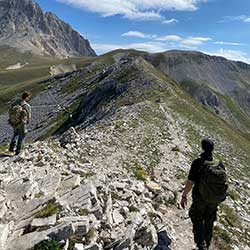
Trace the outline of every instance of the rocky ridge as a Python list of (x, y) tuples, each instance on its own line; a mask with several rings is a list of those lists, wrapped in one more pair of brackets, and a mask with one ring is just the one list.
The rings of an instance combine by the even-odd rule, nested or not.
[[(101, 123), (77, 131), (73, 128), (66, 131), (60, 139), (38, 142), (27, 147), (26, 151), (21, 157), (13, 158), (3, 158), (0, 162), (1, 196), (1, 230), (2, 234), (1, 243), (4, 249), (13, 250), (21, 246), (22, 250), (28, 249), (45, 240), (52, 239), (60, 243), (64, 249), (154, 249), (159, 242), (157, 233), (166, 231), (172, 240), (171, 249), (176, 250), (193, 247), (191, 224), (186, 211), (180, 209), (178, 204), (190, 162), (190, 154), (194, 153), (189, 144), (186, 132), (182, 127), (186, 120), (176, 120), (167, 106), (161, 104), (160, 109), (165, 116), (164, 127), (151, 126), (145, 123), (144, 118), (140, 118), (140, 112), (145, 109), (150, 109), (149, 103), (135, 105), (131, 113), (131, 107), (122, 109), (114, 115), (106, 120), (110, 125), (106, 127)], [(245, 241), (239, 242), (235, 236), (240, 233), (244, 234), (242, 227), (248, 228), (250, 224), (247, 213), (250, 204), (248, 196), (242, 196), (238, 202), (229, 197), (225, 206), (236, 209), (241, 218), (229, 223), (237, 223), (230, 226), (235, 242), (232, 249), (249, 249)], [(219, 214), (221, 220), (217, 222), (217, 227), (227, 230), (222, 222), (227, 216), (222, 208)], [(238, 188), (246, 183), (232, 179), (230, 184)], [(214, 241), (214, 249), (222, 249), (219, 241)], [(145, 133), (145, 129), (149, 129), (152, 134)]]
[(38, 4), (32, 0), (0, 0), (0, 45), (7, 45), (11, 47), (17, 48), (22, 51), (31, 51), (36, 54), (57, 57), (63, 58), (67, 57), (88, 56), (94, 56), (96, 55), (94, 51), (91, 47), (88, 40), (85, 39), (68, 24), (59, 19), (56, 15), (50, 12), (44, 13)]
[[(0, 158), (1, 202), (0, 209), (2, 216), (0, 227), (2, 231), (1, 245), (8, 249), (15, 249), (17, 245), (26, 249), (46, 239), (53, 239), (61, 244), (67, 249), (100, 249), (104, 248), (117, 249), (141, 249), (154, 248), (157, 244), (157, 232), (165, 228), (172, 241), (172, 248), (178, 250), (191, 249), (193, 245), (191, 225), (186, 211), (180, 210), (178, 203), (191, 161), (195, 157), (200, 153), (200, 139), (206, 137), (214, 138), (216, 145), (216, 157), (225, 161), (230, 178), (229, 198), (220, 208), (214, 241), (214, 249), (249, 249), (249, 214), (250, 208), (248, 179), (249, 175), (248, 141), (225, 123), (210, 112), (204, 109), (181, 90), (175, 82), (165, 76), (142, 58), (119, 59), (115, 58), (116, 62), (108, 66), (103, 61), (92, 63), (79, 71), (57, 77), (43, 83), (49, 88), (43, 92), (49, 104), (53, 98), (49, 97), (49, 93), (71, 106), (73, 101), (77, 101), (69, 116), (62, 120), (52, 131), (58, 130), (54, 137), (44, 142), (37, 142), (27, 147), (27, 153), (21, 158)], [(46, 118), (47, 107), (38, 113)], [(39, 131), (44, 131), (44, 120), (40, 120), (42, 126)], [(62, 118), (58, 114), (55, 121)], [(50, 129), (54, 124), (49, 122)], [(64, 98), (59, 97), (64, 93)]]
[[(40, 142), (30, 145), (23, 157), (1, 160), (1, 228), (5, 235), (0, 243), (6, 249), (12, 250), (18, 247), (23, 250), (32, 248), (41, 241), (51, 238), (61, 242), (65, 250), (69, 241), (74, 245), (74, 249), (154, 249), (158, 243), (157, 232), (166, 230), (171, 235), (173, 249), (180, 249), (184, 246), (192, 245), (191, 235), (181, 231), (181, 227), (187, 227), (191, 230), (189, 221), (185, 212), (178, 209), (176, 201), (182, 186), (181, 182), (173, 182), (177, 170), (171, 158), (177, 158), (180, 166), (186, 170), (188, 166), (186, 159), (182, 154), (172, 151), (172, 147), (177, 146), (190, 151), (189, 146), (175, 139), (163, 150), (169, 152), (168, 167), (159, 164), (159, 169), (154, 170), (155, 179), (151, 179), (144, 170), (134, 169), (135, 173), (131, 176), (131, 169), (125, 166), (120, 165), (120, 156), (126, 158), (126, 153), (115, 146), (108, 146), (109, 140), (116, 139), (119, 133), (114, 126), (109, 133), (98, 131), (98, 127), (87, 130), (79, 134), (72, 128), (64, 134), (59, 141)], [(56, 206), (56, 213), (45, 216), (39, 217), (48, 204)], [(113, 138), (108, 135), (113, 132)], [(139, 130), (137, 135), (141, 137)]]

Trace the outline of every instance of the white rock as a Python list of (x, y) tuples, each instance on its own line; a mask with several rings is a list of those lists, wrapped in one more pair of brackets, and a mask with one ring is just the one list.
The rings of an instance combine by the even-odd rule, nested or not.
[(8, 209), (4, 201), (1, 205), (0, 203), (0, 219), (3, 219), (5, 214), (6, 213)]
[(74, 188), (80, 186), (81, 182), (81, 180), (80, 175), (73, 175), (75, 176), (71, 176), (62, 181), (59, 187), (59, 189), (67, 189)]
[(120, 214), (119, 209), (115, 209), (113, 212), (113, 220), (116, 225), (117, 225), (121, 224), (124, 220), (124, 217)]
[(6, 244), (9, 233), (9, 225), (7, 224), (0, 224), (0, 250), (4, 250), (5, 248), (5, 244)]
[(168, 207), (163, 204), (160, 204), (158, 209), (161, 213), (165, 214), (163, 213), (168, 213), (169, 210)]
[(61, 177), (59, 173), (55, 173), (53, 174), (47, 175), (44, 177), (38, 182), (41, 192), (45, 194), (46, 195), (55, 193), (57, 189), (59, 186), (61, 179)]
[(152, 181), (148, 181), (146, 184), (146, 186), (149, 190), (153, 192), (157, 192), (161, 190), (161, 187), (156, 183)]
[(73, 216), (71, 217), (64, 217), (59, 220), (59, 222), (65, 222), (72, 223), (75, 230), (75, 234), (80, 236), (82, 237), (86, 235), (88, 233), (89, 229), (89, 218), (86, 216)]
[(55, 214), (51, 216), (46, 218), (37, 218), (33, 219), (32, 224), (31, 222), (31, 226), (36, 227), (48, 226), (55, 225), (56, 223), (56, 221), (57, 215)]
[(96, 244), (90, 245), (84, 248), (84, 250), (101, 250), (102, 248), (100, 245), (95, 243)]
[(74, 246), (73, 250), (84, 250), (84, 245), (79, 243), (76, 243)]
[(106, 211), (105, 211), (107, 219), (107, 222), (111, 225), (113, 224), (112, 209), (112, 200), (111, 193), (108, 198), (108, 200), (106, 206)]

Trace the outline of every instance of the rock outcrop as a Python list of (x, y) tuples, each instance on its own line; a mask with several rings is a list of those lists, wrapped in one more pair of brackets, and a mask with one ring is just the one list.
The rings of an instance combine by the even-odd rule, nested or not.
[(50, 12), (44, 13), (38, 4), (31, 0), (0, 0), (0, 45), (7, 45), (11, 47), (17, 48), (22, 51), (31, 51), (36, 54), (63, 58), (77, 56), (94, 56), (96, 55), (94, 51), (91, 47), (88, 40), (85, 39), (68, 24), (59, 19), (57, 16)]

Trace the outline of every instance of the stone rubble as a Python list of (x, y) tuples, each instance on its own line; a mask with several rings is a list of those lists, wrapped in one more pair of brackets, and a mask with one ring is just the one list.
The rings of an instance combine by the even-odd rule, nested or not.
[[(177, 141), (176, 130), (172, 129), (173, 140), (161, 145), (163, 156), (157, 163), (157, 167), (149, 176), (150, 168), (146, 173), (147, 167), (152, 159), (135, 159), (145, 167), (136, 169), (132, 166), (122, 165), (125, 161), (128, 154), (127, 150), (119, 151), (120, 143), (126, 144), (123, 148), (130, 148), (131, 141), (123, 142), (114, 131), (97, 132), (91, 128), (80, 133), (73, 129), (68, 130), (59, 140), (54, 139), (29, 145), (24, 155), (17, 157), (0, 159), (0, 247), (5, 250), (28, 250), (44, 240), (52, 239), (63, 243), (63, 249), (68, 250), (71, 245), (76, 250), (94, 250), (157, 249), (159, 232), (166, 231), (172, 241), (171, 249), (176, 250), (191, 249), (193, 246), (192, 227), (186, 211), (180, 210), (178, 203), (190, 161), (186, 155), (191, 151), (184, 137)], [(240, 214), (248, 220), (241, 205), (236, 205)], [(108, 133), (112, 133), (112, 138), (118, 142), (113, 144)], [(179, 152), (171, 150), (177, 145)], [(139, 136), (143, 136), (143, 131), (138, 130)], [(136, 150), (137, 145), (133, 145), (131, 150)], [(179, 177), (185, 174), (184, 178)]]

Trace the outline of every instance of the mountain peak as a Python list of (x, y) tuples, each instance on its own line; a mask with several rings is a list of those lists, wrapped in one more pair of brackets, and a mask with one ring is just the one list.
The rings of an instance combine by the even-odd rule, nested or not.
[(31, 51), (36, 54), (53, 56), (56, 57), (89, 56), (94, 56), (96, 55), (94, 51), (87, 40), (86, 40), (68, 24), (59, 19), (54, 13), (50, 12), (44, 13), (40, 6), (34, 0), (0, 0), (0, 45), (8, 45), (23, 51)]

